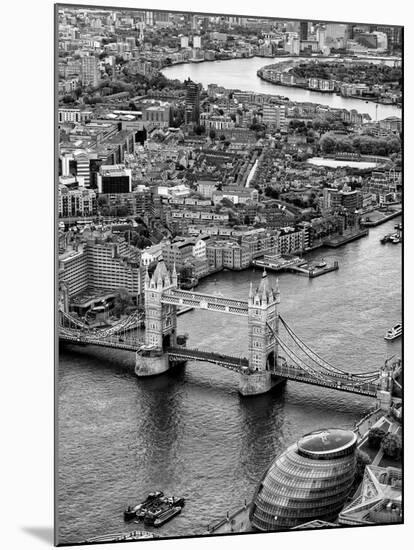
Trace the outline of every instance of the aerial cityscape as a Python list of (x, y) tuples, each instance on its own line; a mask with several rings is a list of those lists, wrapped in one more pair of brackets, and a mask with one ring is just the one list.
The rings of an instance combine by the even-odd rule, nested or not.
[(68, 5), (56, 5), (56, 172), (57, 336), (59, 340), (56, 393), (57, 425), (56, 544), (90, 543), (403, 523), (403, 363), (402, 359), (403, 124), (403, 27), (356, 23), (336, 23)]

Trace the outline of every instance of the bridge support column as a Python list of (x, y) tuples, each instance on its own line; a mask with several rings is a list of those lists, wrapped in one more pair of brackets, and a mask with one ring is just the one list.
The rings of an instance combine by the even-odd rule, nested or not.
[(136, 354), (135, 370), (135, 374), (139, 377), (146, 377), (158, 375), (164, 373), (169, 370), (170, 365), (169, 364), (168, 354), (160, 352), (158, 355), (153, 354), (149, 355), (138, 352)]
[(383, 411), (387, 411), (388, 412), (391, 406), (392, 398), (391, 392), (386, 390), (379, 390), (377, 393), (377, 404)]
[(266, 393), (273, 389), (273, 388), (286, 382), (286, 379), (273, 375), (268, 371), (259, 371), (247, 374), (240, 373), (238, 392), (243, 396), (252, 396)]

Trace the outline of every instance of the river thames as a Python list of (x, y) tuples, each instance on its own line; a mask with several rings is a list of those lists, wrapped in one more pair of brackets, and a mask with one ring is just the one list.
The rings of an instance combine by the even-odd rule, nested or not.
[[(162, 536), (177, 536), (205, 533), (207, 525), (250, 499), (264, 470), (275, 455), (306, 432), (323, 427), (352, 427), (375, 403), (373, 399), (289, 381), (284, 389), (261, 396), (242, 398), (237, 391), (237, 375), (215, 365), (191, 362), (181, 369), (152, 379), (138, 379), (133, 372), (133, 353), (89, 347), (65, 346), (60, 351), (58, 394), (59, 418), (58, 530), (61, 543), (79, 542), (93, 536), (136, 528), (123, 524), (123, 509), (128, 504), (135, 504), (155, 489), (187, 498), (182, 514), (156, 531)], [(279, 276), (281, 294), (280, 313), (298, 335), (320, 355), (339, 368), (355, 372), (379, 369), (386, 356), (401, 352), (401, 341), (386, 342), (383, 337), (387, 329), (401, 320), (401, 245), (380, 245), (379, 238), (392, 230), (399, 218), (370, 230), (369, 236), (334, 250), (322, 248), (306, 257), (339, 261), (339, 270), (312, 280), (292, 273)], [(179, 333), (189, 333), (189, 346), (208, 348), (239, 355), (247, 352), (247, 320), (241, 317), (194, 311), (179, 317)], [(202, 281), (197, 290), (246, 300), (251, 280), (258, 284), (262, 271), (250, 269), (242, 272), (223, 272)]]
[[(254, 57), (243, 59), (222, 60), (211, 62), (191, 63), (181, 64), (165, 68), (161, 71), (168, 79), (178, 79), (182, 81), (188, 78), (202, 84), (206, 89), (209, 83), (214, 83), (229, 89), (237, 89), (282, 96), (298, 102), (311, 102), (329, 106), (334, 108), (355, 109), (360, 112), (369, 114), (374, 121), (376, 117), (376, 104), (362, 100), (342, 97), (338, 95), (311, 91), (303, 89), (277, 85), (264, 81), (257, 76), (257, 70), (266, 65), (276, 63), (278, 59)], [(378, 104), (378, 120), (391, 116), (401, 117), (401, 109), (395, 106)], [(378, 59), (369, 60), (378, 63)], [(282, 61), (287, 60), (283, 57)]]

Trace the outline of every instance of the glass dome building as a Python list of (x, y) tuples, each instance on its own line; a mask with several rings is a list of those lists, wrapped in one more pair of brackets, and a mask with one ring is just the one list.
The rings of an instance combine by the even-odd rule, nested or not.
[(353, 484), (355, 472), (355, 453), (357, 438), (355, 432), (334, 428), (315, 431), (305, 435), (296, 443), (289, 447), (273, 461), (263, 476), (254, 494), (249, 517), (253, 530), (266, 531), (290, 529), (301, 524), (317, 519), (329, 522), (337, 517), (343, 506)]

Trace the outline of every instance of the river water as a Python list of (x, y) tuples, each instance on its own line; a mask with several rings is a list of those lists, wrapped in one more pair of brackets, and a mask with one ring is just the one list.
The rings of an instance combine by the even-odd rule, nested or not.
[[(306, 432), (323, 427), (350, 427), (374, 405), (374, 399), (291, 382), (275, 393), (249, 398), (241, 398), (237, 391), (237, 375), (218, 366), (194, 362), (179, 370), (151, 379), (138, 379), (133, 373), (133, 353), (91, 347), (81, 348), (66, 346), (60, 350), (58, 397), (59, 417), (58, 530), (61, 543), (78, 542), (92, 536), (137, 528), (124, 525), (122, 511), (128, 503), (137, 503), (153, 490), (161, 488), (166, 494), (183, 495), (188, 499), (182, 514), (156, 531), (165, 536), (203, 534), (208, 524), (249, 500), (263, 471), (275, 455)], [(299, 275), (283, 274), (279, 276), (281, 294), (280, 313), (300, 337), (323, 357), (338, 367), (355, 372), (379, 369), (385, 357), (401, 351), (401, 341), (386, 342), (383, 337), (386, 330), (401, 319), (401, 245), (380, 245), (379, 238), (392, 230), (398, 218), (371, 230), (369, 236), (337, 249), (320, 249), (308, 257), (339, 261), (339, 270), (312, 280)], [(246, 318), (201, 311), (194, 311), (179, 317), (179, 332), (189, 334), (189, 346), (215, 349), (235, 354), (247, 354)], [(258, 282), (262, 271), (250, 269), (239, 273), (223, 272), (202, 281), (197, 290), (247, 299), (250, 281)]]
[[(164, 75), (170, 79), (178, 79), (182, 81), (189, 78), (196, 82), (201, 83), (206, 89), (209, 84), (214, 83), (229, 89), (251, 90), (257, 93), (265, 93), (287, 97), (293, 101), (318, 103), (335, 108), (355, 109), (359, 112), (369, 114), (374, 121), (376, 117), (376, 103), (358, 99), (348, 98), (337, 95), (311, 91), (304, 89), (277, 85), (264, 81), (257, 76), (257, 70), (264, 66), (277, 62), (277, 59), (255, 57), (244, 59), (221, 60), (212, 62), (190, 63), (176, 65), (163, 69)], [(401, 109), (395, 106), (378, 104), (378, 121), (390, 116), (401, 117)], [(372, 62), (378, 63), (381, 61), (373, 59)]]

